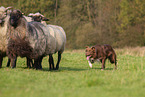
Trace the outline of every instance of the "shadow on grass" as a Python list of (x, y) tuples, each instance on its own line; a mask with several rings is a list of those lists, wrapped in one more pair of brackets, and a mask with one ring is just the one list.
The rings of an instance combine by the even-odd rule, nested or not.
[[(113, 70), (113, 68), (106, 68), (103, 70)], [(93, 68), (91, 69), (101, 70), (103, 68)]]
[(105, 68), (105, 70), (115, 70), (112, 68)]
[(82, 71), (89, 70), (86, 68), (87, 69), (83, 68), (78, 68), (66, 67), (61, 67), (61, 70), (74, 71)]
[[(65, 67), (61, 67), (57, 70), (49, 70), (49, 68), (48, 67), (44, 67), (39, 71), (49, 71), (54, 72), (67, 71), (80, 71), (93, 70), (101, 70), (101, 68), (79, 68)], [(35, 70), (37, 69), (25, 67), (15, 67), (17, 68), (21, 68), (26, 69)], [(104, 71), (107, 70), (113, 70), (113, 68), (105, 68)], [(5, 68), (10, 68), (8, 67), (2, 67)]]
[(49, 71), (54, 72), (67, 71), (84, 71), (89, 69), (76, 68), (66, 67), (61, 67), (57, 70), (49, 70), (49, 68), (45, 68), (45, 67), (41, 70), (44, 71)]
[[(49, 70), (49, 68), (45, 67), (43, 67), (42, 70), (39, 71), (47, 71), (54, 72), (67, 71), (81, 71), (90, 70), (88, 69), (79, 68), (65, 67), (61, 67), (57, 70)], [(27, 69), (31, 69), (29, 70), (33, 69), (31, 70), (36, 70), (36, 69), (24, 67), (22, 67), (20, 68)]]

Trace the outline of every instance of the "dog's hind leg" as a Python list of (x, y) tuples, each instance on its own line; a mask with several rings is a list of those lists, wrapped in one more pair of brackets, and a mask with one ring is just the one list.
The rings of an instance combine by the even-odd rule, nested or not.
[(117, 62), (115, 60), (115, 69), (117, 69)]
[(115, 66), (115, 69), (117, 69), (117, 63), (116, 56), (115, 55), (111, 55), (109, 58), (110, 62), (113, 64), (114, 62)]
[(117, 69), (117, 60), (115, 55), (114, 57), (115, 69)]
[(102, 61), (102, 69), (100, 70), (104, 70), (105, 68), (105, 64), (106, 58), (103, 58)]

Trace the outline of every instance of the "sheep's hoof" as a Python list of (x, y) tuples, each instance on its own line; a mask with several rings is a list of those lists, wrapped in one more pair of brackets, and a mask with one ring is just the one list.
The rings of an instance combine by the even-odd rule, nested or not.
[(50, 69), (49, 67), (49, 71), (52, 71), (51, 67)]
[(59, 68), (59, 66), (56, 66), (55, 70), (58, 70)]
[(11, 67), (13, 69), (16, 67)]
[(53, 70), (58, 70), (60, 68), (56, 68)]

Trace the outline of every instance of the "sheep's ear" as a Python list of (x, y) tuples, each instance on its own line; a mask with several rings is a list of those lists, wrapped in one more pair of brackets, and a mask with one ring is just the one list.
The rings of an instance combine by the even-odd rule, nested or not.
[(49, 19), (45, 17), (42, 17), (42, 21), (49, 21)]
[(34, 15), (35, 14), (32, 13), (28, 14), (28, 17), (33, 17)]
[(13, 7), (7, 7), (5, 10), (6, 13), (8, 11), (6, 10), (13, 9)]
[(17, 9), (17, 13), (18, 13), (21, 18), (23, 14), (22, 13), (19, 9)]

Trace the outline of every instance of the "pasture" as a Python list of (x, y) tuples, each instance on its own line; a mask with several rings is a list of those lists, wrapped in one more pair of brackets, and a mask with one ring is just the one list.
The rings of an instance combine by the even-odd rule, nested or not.
[[(106, 69), (103, 71), (101, 71), (101, 64), (97, 62), (93, 64), (93, 69), (89, 68), (89, 66), (85, 56), (85, 50), (65, 50), (63, 54), (62, 55), (62, 59), (60, 63), (60, 67), (59, 70), (53, 71), (49, 71), (48, 61), (48, 57), (44, 57), (42, 64), (43, 69), (41, 70), (28, 69), (26, 66), (25, 58), (18, 58), (17, 65), (18, 66), (14, 69), (8, 68), (6, 67), (7, 57), (5, 58), (4, 59), (2, 68), (0, 70), (0, 97), (145, 97), (145, 49), (144, 47), (140, 48), (136, 48), (132, 48), (116, 49), (115, 50), (117, 54), (118, 65), (118, 69), (114, 71), (114, 64), (112, 64), (108, 61), (106, 61)], [(57, 58), (57, 57), (56, 53), (54, 56), (55, 58), (55, 63)]]

